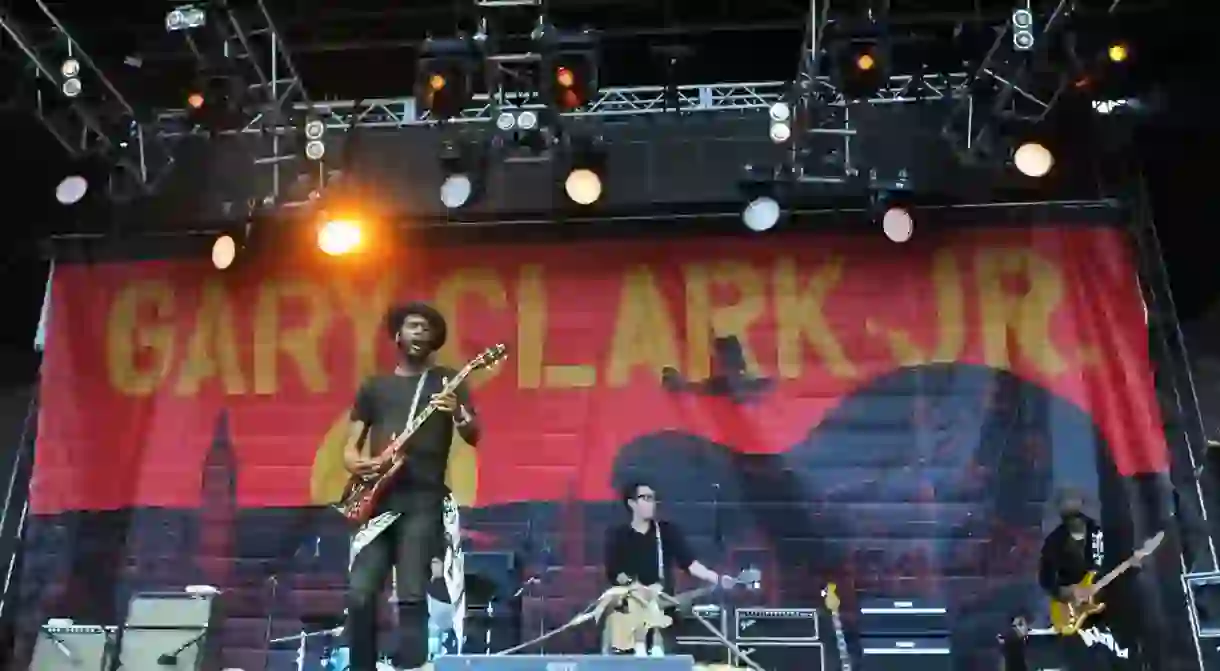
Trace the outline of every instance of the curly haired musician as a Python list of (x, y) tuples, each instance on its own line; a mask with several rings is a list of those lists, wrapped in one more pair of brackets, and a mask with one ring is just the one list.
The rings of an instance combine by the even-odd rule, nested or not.
[[(634, 582), (643, 585), (660, 585), (667, 594), (674, 595), (673, 567), (676, 567), (705, 582), (727, 586), (732, 584), (732, 577), (724, 578), (695, 559), (680, 529), (674, 524), (656, 519), (657, 495), (652, 486), (637, 482), (628, 484), (622, 491), (622, 501), (631, 513), (631, 522), (614, 527), (608, 531), (605, 543), (605, 573), (611, 584), (624, 585)], [(671, 626), (658, 641), (651, 631), (649, 641), (635, 650), (613, 650), (617, 654), (664, 654), (666, 647), (672, 652)]]
[(377, 656), (377, 598), (393, 569), (398, 607), (399, 647), (395, 661), (397, 667), (411, 669), (425, 665), (427, 654), (427, 594), (432, 562), (442, 552), (442, 509), (450, 493), (445, 484), (445, 473), (454, 430), (472, 447), (478, 443), (479, 429), (469, 391), (460, 385), (455, 394), (442, 393), (447, 379), (457, 373), (434, 363), (434, 353), (446, 343), (445, 317), (424, 303), (413, 303), (390, 310), (386, 318), (386, 330), (397, 346), (398, 363), (392, 372), (370, 377), (360, 387), (352, 409), (349, 438), (343, 454), (346, 470), (357, 475), (373, 475), (386, 465), (387, 457), (381, 451), (412, 419), (430, 404), (437, 410), (406, 442), (407, 461), (380, 502), (372, 521), (356, 533), (353, 542), (347, 602), (351, 671), (375, 671)]

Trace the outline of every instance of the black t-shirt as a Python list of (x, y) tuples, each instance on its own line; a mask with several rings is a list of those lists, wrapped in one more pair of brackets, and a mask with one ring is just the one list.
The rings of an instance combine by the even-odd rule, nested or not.
[(606, 575), (611, 584), (617, 584), (617, 577), (620, 573), (644, 585), (662, 583), (664, 591), (674, 593), (673, 567), (687, 571), (695, 560), (683, 534), (675, 525), (667, 522), (659, 522), (661, 549), (664, 565), (664, 579), (658, 576), (657, 523), (653, 522), (646, 533), (639, 533), (629, 524), (614, 527), (607, 534), (605, 549), (605, 563)]
[(1039, 575), (1039, 582), (1042, 588), (1053, 597), (1057, 598), (1060, 588), (1079, 583), (1089, 571), (1098, 571), (1106, 560), (1103, 534), (1098, 524), (1090, 519), (1086, 518), (1086, 532), (1083, 538), (1078, 540), (1073, 538), (1065, 525), (1061, 524), (1047, 537), (1042, 548)]
[[(438, 498), (448, 493), (444, 480), (454, 430), (452, 415), (436, 412), (407, 440), (405, 466), (396, 476), (391, 488), (383, 498), (377, 511), (400, 510), (415, 497)], [(412, 418), (411, 407), (421, 377), (388, 374), (370, 377), (361, 385), (352, 408), (351, 420), (364, 422), (368, 426), (367, 441), (370, 455), (377, 455), (391, 442), (391, 436), (403, 432)], [(431, 397), (443, 389), (445, 378), (452, 379), (456, 374), (452, 369), (436, 366), (427, 371), (415, 410), (416, 416), (427, 408)], [(458, 401), (473, 416), (474, 410), (465, 383), (457, 388)]]

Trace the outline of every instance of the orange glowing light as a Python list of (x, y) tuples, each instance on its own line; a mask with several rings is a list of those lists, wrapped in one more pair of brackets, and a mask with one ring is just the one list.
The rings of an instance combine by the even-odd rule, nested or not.
[(1125, 61), (1128, 56), (1128, 48), (1122, 44), (1113, 44), (1108, 49), (1107, 54), (1111, 62), (1119, 63)]
[(362, 245), (363, 237), (360, 225), (356, 222), (348, 220), (333, 220), (325, 223), (318, 229), (318, 246), (320, 250), (329, 255), (335, 256), (347, 254), (357, 250)]
[(560, 97), (560, 106), (567, 110), (573, 110), (581, 105), (581, 99), (575, 92), (569, 89), (563, 92)]
[(862, 71), (870, 71), (875, 65), (875, 59), (869, 54), (866, 53), (859, 56), (856, 61), (857, 68)]
[(446, 80), (441, 74), (434, 74), (429, 77), (428, 82), (429, 88), (433, 91), (441, 91), (446, 85)]
[(575, 78), (573, 72), (569, 69), (565, 67), (561, 67), (557, 69), (556, 80), (561, 87), (570, 88), (574, 86), (575, 82)]
[(195, 92), (189, 95), (187, 99), (187, 104), (193, 109), (198, 109), (202, 107), (204, 103), (204, 98), (202, 94)]

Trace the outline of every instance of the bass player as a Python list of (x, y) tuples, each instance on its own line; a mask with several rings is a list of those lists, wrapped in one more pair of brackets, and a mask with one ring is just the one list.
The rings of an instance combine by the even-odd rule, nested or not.
[(394, 661), (397, 668), (412, 669), (424, 666), (427, 656), (427, 592), (433, 560), (441, 555), (444, 533), (442, 516), (451, 495), (445, 484), (445, 473), (454, 430), (470, 445), (476, 446), (480, 433), (473, 402), (465, 386), (458, 386), (456, 393), (442, 394), (447, 380), (457, 373), (435, 363), (434, 354), (445, 344), (447, 328), (445, 318), (433, 307), (417, 302), (390, 309), (384, 324), (397, 349), (398, 361), (392, 372), (367, 378), (359, 388), (352, 408), (349, 435), (344, 451), (344, 466), (357, 476), (373, 476), (388, 466), (389, 456), (382, 451), (429, 403), (436, 410), (405, 443), (407, 459), (374, 512), (374, 517), (353, 536), (347, 599), (351, 671), (375, 671), (377, 658), (377, 603), (388, 577), (393, 573), (398, 607), (399, 646)]
[[(1076, 586), (1090, 571), (1100, 571), (1107, 563), (1105, 537), (1099, 524), (1084, 513), (1084, 500), (1080, 495), (1072, 492), (1060, 493), (1059, 510), (1061, 522), (1045, 539), (1041, 553), (1039, 573), (1039, 583), (1052, 599), (1070, 603), (1081, 603), (1094, 596), (1092, 590)], [(1061, 638), (1064, 666), (1072, 671), (1095, 671), (1126, 668), (1130, 657), (1128, 649), (1119, 645), (1109, 628), (1103, 611), (1090, 619), (1085, 628), (1075, 634)], [(1099, 594), (1098, 598), (1104, 602), (1106, 594)]]
[[(642, 585), (660, 585), (667, 594), (674, 595), (673, 567), (677, 568), (700, 580), (727, 588), (735, 583), (731, 576), (721, 576), (695, 559), (680, 529), (672, 523), (656, 519), (657, 493), (651, 486), (641, 482), (633, 482), (622, 489), (622, 501), (632, 515), (629, 524), (612, 527), (607, 534), (605, 544), (605, 573), (612, 585), (624, 585), (635, 583)], [(635, 650), (609, 650), (612, 654), (663, 655), (666, 649), (673, 650), (672, 639), (673, 626), (658, 638), (656, 630), (650, 631), (647, 640), (639, 644)]]

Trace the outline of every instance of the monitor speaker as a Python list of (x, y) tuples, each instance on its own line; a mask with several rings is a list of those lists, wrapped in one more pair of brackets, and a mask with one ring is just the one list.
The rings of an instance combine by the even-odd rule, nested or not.
[(113, 636), (111, 631), (99, 626), (65, 626), (61, 627), (41, 626), (38, 632), (30, 667), (30, 671), (109, 671), (113, 650)]

